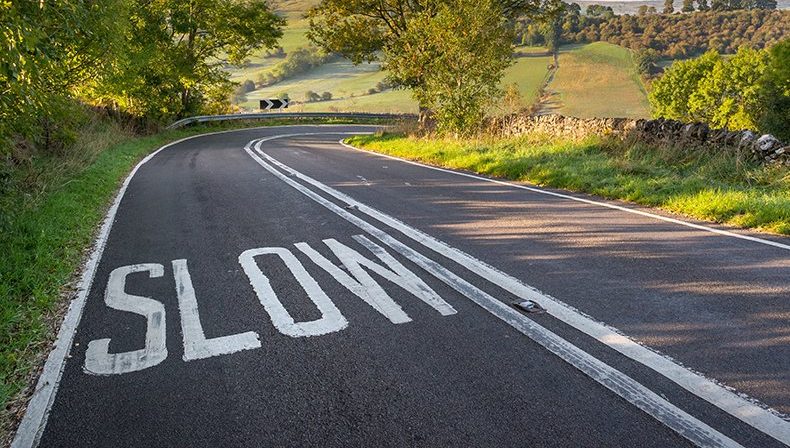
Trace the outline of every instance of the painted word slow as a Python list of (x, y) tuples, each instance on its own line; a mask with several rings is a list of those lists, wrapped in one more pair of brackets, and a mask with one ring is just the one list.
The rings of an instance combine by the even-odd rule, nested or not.
[[(281, 247), (264, 247), (243, 251), (238, 260), (262, 306), (279, 332), (290, 337), (318, 336), (342, 330), (348, 326), (348, 321), (291, 250)], [(456, 314), (456, 310), (444, 300), (427, 284), (382, 248), (362, 235), (352, 237), (374, 256), (375, 260), (333, 239), (322, 240), (339, 261), (338, 266), (305, 242), (296, 243), (295, 247), (349, 291), (394, 324), (402, 324), (412, 320), (400, 306), (368, 272), (372, 272), (402, 288), (444, 316)], [(154, 263), (143, 263), (115, 268), (110, 274), (104, 298), (106, 306), (115, 310), (136, 314), (144, 317), (147, 322), (143, 348), (126, 352), (110, 353), (110, 338), (96, 339), (88, 344), (84, 368), (87, 373), (99, 375), (123, 374), (156, 366), (167, 358), (165, 305), (153, 298), (126, 293), (127, 276), (134, 273), (147, 273), (149, 278), (159, 278), (165, 275), (165, 266)], [(199, 314), (197, 297), (185, 258), (171, 261), (183, 339), (183, 361), (190, 361), (259, 348), (261, 344), (258, 333), (252, 331), (206, 339)], [(322, 316), (312, 321), (296, 322), (281, 301), (257, 261), (264, 257), (276, 257), (281, 260)]]

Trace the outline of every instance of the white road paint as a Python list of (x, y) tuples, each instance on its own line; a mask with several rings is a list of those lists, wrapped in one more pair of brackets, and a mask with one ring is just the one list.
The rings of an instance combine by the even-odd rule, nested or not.
[(144, 272), (148, 272), (150, 278), (163, 277), (164, 269), (162, 264), (151, 264), (141, 264), (119, 267), (111, 272), (105, 294), (105, 302), (108, 307), (118, 310), (137, 314), (146, 318), (147, 326), (144, 348), (127, 352), (109, 353), (110, 338), (106, 338), (91, 341), (88, 345), (84, 367), (86, 372), (100, 375), (121, 374), (137, 371), (160, 364), (167, 357), (165, 308), (162, 303), (151, 298), (129, 294), (125, 291), (126, 279), (130, 274)]
[[(66, 360), (69, 355), (77, 328), (80, 322), (87, 298), (90, 292), (97, 268), (103, 253), (120, 204), (131, 181), (141, 167), (162, 151), (170, 147), (193, 139), (239, 131), (232, 129), (185, 137), (162, 146), (145, 157), (133, 168), (123, 181), (103, 220), (93, 245), (93, 249), (83, 267), (76, 293), (70, 304), (62, 322), (52, 349), (47, 357), (23, 417), (18, 427), (11, 445), (12, 448), (30, 448), (36, 446), (46, 425), (48, 416), (59, 386)], [(291, 126), (260, 126), (246, 130), (291, 128)], [(314, 125), (321, 127), (326, 125)]]
[[(352, 263), (358, 270), (353, 277), (342, 270), (306, 243), (295, 243), (297, 248), (328, 273), (338, 282), (396, 325), (413, 321), (403, 310), (369, 274), (358, 267), (360, 265)], [(344, 266), (351, 271), (345, 261)]]
[(356, 281), (305, 243), (298, 243), (294, 245), (334, 277), (349, 290), (395, 323), (407, 322), (412, 320), (402, 310), (363, 268), (363, 266), (399, 286), (405, 289), (444, 316), (455, 314), (455, 309), (445, 301), (423, 281), (380, 247), (361, 235), (353, 237), (374, 254), (380, 260), (387, 265), (387, 268), (368, 259), (357, 252), (333, 239), (327, 239), (323, 242), (329, 247), (341, 262), (356, 279)]
[(790, 423), (773, 410), (742, 393), (735, 392), (677, 363), (670, 358), (639, 344), (615, 328), (597, 321), (555, 298), (551, 297), (474, 257), (371, 207), (365, 205), (344, 194), (286, 166), (260, 150), (260, 143), (280, 136), (259, 140), (256, 150), (271, 163), (279, 167), (295, 178), (299, 178), (365, 214), (397, 230), (421, 245), (456, 262), (472, 272), (525, 300), (533, 300), (548, 311), (552, 316), (581, 331), (622, 354), (652, 369), (685, 389), (753, 427), (790, 446)]
[[(616, 394), (697, 445), (705, 447), (740, 447), (738, 443), (670, 403), (628, 376), (604, 363), (514, 310), (498, 300), (377, 228), (293, 179), (307, 181), (308, 177), (276, 161), (261, 151), (260, 146), (263, 142), (284, 137), (280, 136), (250, 142), (245, 148), (246, 152), (265, 169), (306, 196), (373, 236), (423, 268), (489, 312), (570, 364)], [(287, 175), (262, 159), (258, 153), (277, 164)], [(326, 192), (334, 190), (311, 179), (313, 186), (323, 185), (320, 189)], [(253, 142), (257, 155), (251, 148)], [(354, 205), (362, 205), (354, 200)]]
[(183, 360), (187, 361), (234, 353), (239, 351), (259, 348), (261, 345), (258, 334), (252, 331), (208, 339), (205, 336), (199, 315), (197, 299), (188, 269), (187, 259), (172, 260), (180, 314), (184, 348)]
[(684, 367), (667, 357), (635, 342), (617, 329), (597, 321), (557, 299), (547, 295), (536, 289), (472, 256), (373, 208), (360, 203), (350, 197), (284, 165), (257, 149), (268, 160), (293, 176), (299, 178), (365, 214), (401, 232), (408, 237), (439, 254), (455, 261), (472, 272), (525, 300), (533, 300), (548, 311), (550, 315), (579, 330), (628, 357), (654, 370), (687, 390), (755, 428), (790, 446), (790, 423), (769, 408), (742, 394), (736, 393), (705, 377)]
[[(317, 336), (339, 331), (347, 327), (348, 323), (345, 318), (299, 261), (288, 249), (276, 247), (249, 249), (239, 256), (239, 261), (261, 303), (271, 318), (274, 326), (282, 333), (292, 337)], [(282, 260), (323, 316), (313, 321), (296, 323), (284, 306), (271, 286), (268, 278), (260, 269), (254, 257), (263, 255), (276, 255)]]
[(618, 205), (579, 197), (546, 190), (539, 188), (480, 176), (429, 165), (385, 154), (377, 153), (354, 147), (340, 139), (339, 143), (346, 148), (372, 155), (374, 155), (433, 170), (506, 186), (560, 198), (622, 211), (647, 217), (704, 231), (763, 244), (783, 249), (790, 250), (790, 245), (782, 243), (711, 227), (693, 223), (644, 211)]

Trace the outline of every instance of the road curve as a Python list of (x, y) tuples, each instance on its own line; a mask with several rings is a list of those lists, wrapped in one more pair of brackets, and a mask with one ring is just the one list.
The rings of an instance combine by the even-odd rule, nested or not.
[[(137, 168), (125, 185), (99, 240), (99, 250), (88, 265), (84, 293), (75, 301), (15, 442), (17, 447), (132, 446), (487, 446), (783, 446), (790, 441), (790, 423), (777, 412), (790, 413), (790, 249), (790, 239), (734, 232), (779, 243), (773, 246), (637, 214), (433, 169), (345, 147), (337, 141), (350, 133), (375, 131), (370, 126), (290, 126), (225, 132), (188, 139), (163, 149)], [(534, 299), (546, 312), (529, 314), (511, 303)]]

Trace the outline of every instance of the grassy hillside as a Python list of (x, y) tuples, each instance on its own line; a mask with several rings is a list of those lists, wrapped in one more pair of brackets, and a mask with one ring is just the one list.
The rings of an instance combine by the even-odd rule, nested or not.
[[(380, 63), (355, 65), (346, 60), (335, 60), (302, 74), (247, 94), (247, 101), (238, 105), (248, 109), (257, 109), (259, 99), (277, 97), (286, 93), (294, 103), (290, 109), (297, 111), (365, 111), (370, 112), (415, 113), (418, 107), (407, 91), (386, 91), (369, 95), (367, 91), (383, 80), (386, 74), (380, 70)], [(524, 107), (535, 101), (537, 92), (546, 74), (551, 57), (545, 55), (545, 50), (522, 49), (513, 66), (508, 69), (503, 80), (503, 86), (517, 83), (522, 97)], [(331, 92), (334, 100), (300, 104), (309, 90), (318, 93)], [(237, 74), (236, 79), (254, 79), (253, 72)], [(495, 102), (492, 106), (492, 113), (498, 112), (500, 108)]]
[(581, 117), (649, 117), (650, 109), (643, 86), (635, 70), (630, 51), (619, 46), (603, 42), (562, 47), (559, 57), (559, 69), (549, 87), (559, 95), (560, 105), (558, 112), (565, 115)]

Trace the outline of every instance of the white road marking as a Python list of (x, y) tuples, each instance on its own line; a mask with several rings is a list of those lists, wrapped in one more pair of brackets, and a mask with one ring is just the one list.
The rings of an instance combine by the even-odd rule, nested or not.
[(602, 362), (472, 285), (440, 265), (396, 240), (384, 232), (314, 192), (292, 178), (306, 180), (306, 176), (277, 162), (289, 175), (287, 176), (259, 157), (250, 147), (255, 142), (255, 150), (269, 159), (273, 160), (260, 150), (260, 144), (278, 137), (273, 137), (250, 142), (245, 148), (246, 152), (265, 169), (306, 196), (378, 239), (408, 258), (491, 313), (578, 369), (605, 387), (699, 446), (710, 447), (739, 447), (739, 444), (669, 402), (626, 375)]
[[(83, 267), (75, 296), (71, 302), (62, 322), (52, 349), (47, 357), (21, 422), (18, 427), (11, 445), (12, 448), (30, 448), (36, 446), (46, 425), (48, 416), (59, 386), (66, 360), (69, 355), (75, 334), (100, 261), (120, 204), (133, 177), (142, 166), (162, 151), (170, 147), (193, 139), (239, 131), (238, 128), (195, 135), (177, 140), (162, 146), (145, 157), (126, 176), (106, 214), (95, 240), (92, 251)], [(247, 130), (292, 128), (292, 126), (263, 126), (245, 129)], [(337, 125), (313, 125), (320, 127), (329, 127)], [(370, 125), (359, 125), (366, 127)]]
[[(338, 282), (381, 314), (388, 318), (394, 325), (413, 321), (403, 310), (369, 274), (359, 267), (359, 265), (350, 260), (342, 262), (347, 269), (354, 274), (354, 277), (346, 273), (306, 243), (295, 243), (297, 248), (328, 273)], [(348, 262), (356, 268), (353, 272), (349, 266)]]
[(106, 338), (91, 341), (88, 345), (84, 367), (86, 372), (101, 375), (120, 374), (137, 371), (160, 364), (167, 357), (165, 308), (162, 303), (151, 298), (129, 294), (125, 292), (126, 279), (129, 274), (143, 272), (148, 272), (150, 278), (163, 277), (164, 269), (161, 264), (138, 264), (116, 268), (111, 272), (105, 294), (105, 302), (108, 307), (118, 310), (137, 314), (145, 317), (147, 321), (147, 328), (144, 348), (127, 352), (115, 353), (109, 353), (110, 338)]
[(323, 184), (286, 166), (260, 150), (260, 143), (278, 138), (295, 136), (273, 136), (257, 141), (256, 149), (262, 156), (294, 177), (299, 178), (352, 207), (399, 231), (420, 244), (458, 263), (477, 275), (494, 283), (522, 299), (535, 301), (554, 317), (594, 338), (626, 356), (650, 368), (694, 394), (753, 427), (790, 446), (790, 423), (773, 410), (742, 394), (736, 393), (705, 377), (684, 367), (667, 357), (635, 342), (617, 329), (595, 320), (570, 306), (471, 256), (433, 237), (373, 208), (360, 203), (349, 196)]
[(199, 314), (196, 296), (187, 265), (187, 259), (172, 260), (182, 328), (184, 349), (183, 360), (187, 361), (234, 353), (239, 351), (259, 348), (261, 345), (258, 334), (252, 331), (231, 335), (207, 339), (204, 333)]
[[(348, 323), (345, 318), (299, 261), (288, 249), (275, 247), (249, 249), (239, 256), (239, 261), (261, 303), (271, 318), (273, 324), (281, 333), (292, 337), (317, 336), (339, 331), (347, 327)], [(322, 317), (312, 321), (296, 323), (278, 298), (269, 281), (257, 264), (255, 257), (268, 254), (278, 255), (285, 264), (321, 313)]]
[(726, 236), (750, 241), (783, 249), (790, 250), (790, 245), (725, 230), (688, 222), (677, 219), (613, 204), (550, 191), (539, 188), (480, 176), (429, 165), (385, 154), (368, 151), (349, 145), (340, 139), (339, 143), (346, 148), (372, 155), (378, 156), (429, 169), (506, 186), (560, 198), (627, 212), (704, 231)]

